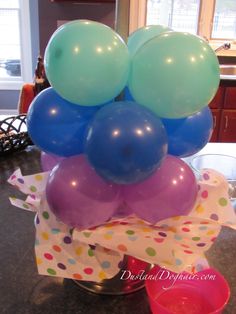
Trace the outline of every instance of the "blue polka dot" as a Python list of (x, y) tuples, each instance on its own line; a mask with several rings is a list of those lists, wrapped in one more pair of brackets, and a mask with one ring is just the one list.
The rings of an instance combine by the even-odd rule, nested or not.
[(176, 240), (182, 240), (182, 237), (180, 235), (176, 234), (174, 236), (175, 241)]
[(68, 263), (72, 265), (76, 264), (76, 260), (72, 259), (68, 259)]
[(204, 268), (201, 264), (197, 264), (196, 267), (196, 269), (198, 272), (203, 270)]
[(56, 234), (60, 233), (60, 229), (54, 228), (52, 228), (51, 231), (51, 233)]
[(109, 261), (104, 261), (101, 265), (103, 269), (111, 268), (110, 267), (111, 265)]
[(201, 226), (200, 225), (199, 230), (207, 230), (208, 227), (206, 226)]
[(112, 230), (110, 230), (106, 232), (107, 234), (112, 235), (114, 234), (114, 231)]
[(176, 265), (178, 266), (182, 264), (182, 261), (180, 259), (176, 259), (175, 262)]
[(131, 241), (135, 241), (139, 238), (136, 236), (130, 236), (127, 238)]

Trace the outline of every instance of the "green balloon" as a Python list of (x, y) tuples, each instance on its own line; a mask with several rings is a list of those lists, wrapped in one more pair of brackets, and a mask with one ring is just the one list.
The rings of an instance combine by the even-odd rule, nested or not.
[(128, 86), (132, 96), (138, 103), (147, 107), (157, 114), (159, 117), (168, 118), (182, 118), (193, 114), (199, 111), (209, 103), (214, 96), (218, 88), (220, 78), (219, 65), (218, 60), (214, 52), (207, 42), (197, 36), (188, 33), (176, 32), (164, 33), (152, 39), (144, 44), (133, 57)]
[(168, 27), (160, 25), (151, 25), (143, 27), (142, 27), (138, 29), (131, 34), (128, 39), (127, 45), (129, 50), (131, 54), (132, 57), (140, 47), (146, 42), (154, 37), (166, 32), (172, 31), (173, 30)]
[(129, 51), (125, 43), (119, 35), (109, 27), (100, 23), (87, 20), (75, 20), (60, 27), (52, 36), (46, 48), (45, 55), (45, 64), (46, 74), (50, 83), (60, 96), (69, 101), (76, 104), (87, 106), (99, 105), (107, 102), (117, 96), (122, 90), (127, 83), (129, 73), (130, 63)]

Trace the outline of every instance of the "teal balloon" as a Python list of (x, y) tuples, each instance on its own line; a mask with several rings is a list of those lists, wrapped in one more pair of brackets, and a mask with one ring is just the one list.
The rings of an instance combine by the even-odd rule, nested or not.
[(211, 101), (217, 91), (220, 79), (219, 64), (215, 53), (206, 41), (197, 36), (188, 33), (176, 32), (168, 32), (160, 35), (146, 42), (137, 52), (132, 59), (132, 63), (128, 86), (131, 94), (135, 101), (142, 105), (147, 107), (154, 112), (160, 117), (165, 118), (182, 118), (193, 114), (199, 111)]
[(127, 46), (131, 54), (132, 57), (140, 47), (146, 42), (154, 37), (166, 32), (173, 31), (170, 28), (162, 25), (150, 25), (148, 26), (142, 27), (133, 32), (128, 38)]
[(45, 55), (45, 68), (47, 77), (51, 85), (61, 97), (73, 103), (86, 106), (100, 105), (116, 97), (122, 90), (127, 83), (129, 73), (130, 63), (129, 52), (127, 46), (121, 37), (113, 30), (109, 27), (100, 23), (87, 20), (75, 20), (60, 27), (52, 36), (46, 48)]

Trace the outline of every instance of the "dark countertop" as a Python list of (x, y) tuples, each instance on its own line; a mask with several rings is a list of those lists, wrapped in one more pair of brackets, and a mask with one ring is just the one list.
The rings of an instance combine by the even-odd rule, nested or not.
[[(13, 187), (9, 185), (6, 181), (13, 171), (19, 167), (21, 168), (23, 175), (29, 175), (40, 171), (40, 165), (39, 161), (40, 153), (35, 147), (29, 147), (28, 149), (0, 159), (1, 200), (0, 217), (0, 314), (42, 314), (55, 313), (59, 314), (63, 313), (88, 314), (106, 314), (110, 313), (117, 314), (149, 314), (150, 312), (146, 294), (144, 290), (125, 296), (109, 296), (97, 295), (87, 292), (80, 288), (71, 280), (57, 278), (38, 275), (34, 259), (34, 223), (33, 225), (34, 214), (14, 207), (9, 202), (8, 197), (12, 195), (20, 196), (20, 192), (16, 191)], [(210, 264), (223, 274), (228, 281), (231, 288), (231, 299), (224, 313), (227, 314), (236, 314), (236, 231), (224, 227), (221, 234), (208, 253)]]

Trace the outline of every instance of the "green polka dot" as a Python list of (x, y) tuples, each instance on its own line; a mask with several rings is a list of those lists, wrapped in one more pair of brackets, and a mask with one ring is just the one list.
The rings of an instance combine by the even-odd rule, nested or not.
[(54, 269), (50, 268), (47, 269), (48, 274), (52, 275), (56, 275), (56, 271)]
[(83, 235), (87, 238), (89, 238), (90, 237), (92, 233), (90, 232), (83, 232)]
[(218, 201), (221, 206), (226, 206), (228, 203), (227, 199), (226, 199), (223, 197), (218, 200), (220, 201)]
[(33, 192), (36, 192), (37, 190), (38, 189), (34, 186), (30, 186), (30, 190)]
[(150, 256), (155, 256), (156, 254), (155, 248), (154, 250), (152, 247), (148, 247), (147, 249), (146, 247), (146, 253)]
[(200, 237), (192, 237), (192, 240), (195, 241), (199, 241), (200, 239)]
[(132, 230), (128, 230), (125, 232), (129, 235), (132, 235), (136, 233)]
[(90, 248), (88, 251), (88, 255), (91, 257), (95, 256), (94, 255), (94, 251)]
[(42, 214), (45, 219), (49, 219), (49, 213), (46, 211), (44, 211), (43, 214)]
[(24, 202), (23, 206), (25, 209), (29, 209), (29, 206), (25, 203)]

